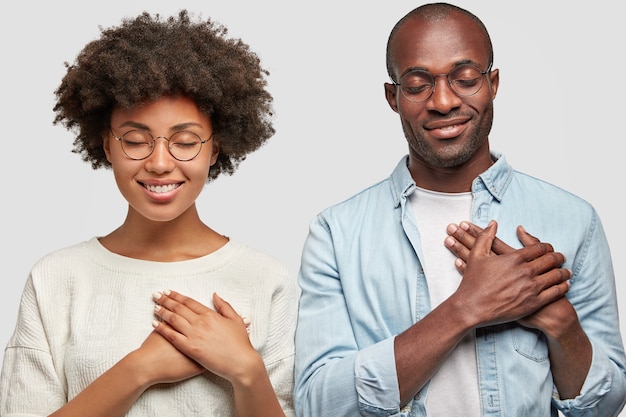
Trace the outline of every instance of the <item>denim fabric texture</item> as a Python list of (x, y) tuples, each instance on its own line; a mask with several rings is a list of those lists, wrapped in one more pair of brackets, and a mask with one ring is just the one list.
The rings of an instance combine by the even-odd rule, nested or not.
[[(299, 279), (302, 292), (296, 338), (296, 373), (295, 402), (297, 415), (301, 417), (380, 416), (425, 416), (424, 403), (428, 389), (428, 384), (401, 410), (393, 349), (394, 337), (427, 315), (431, 309), (426, 281), (421, 263), (422, 253), (420, 235), (407, 197), (416, 189), (404, 156), (388, 178), (321, 212), (311, 223), (303, 251)], [(498, 237), (514, 247), (521, 247), (515, 229), (519, 225), (566, 256), (566, 267), (574, 271), (568, 296), (593, 346), (592, 365), (580, 394), (577, 398), (560, 400), (553, 384), (546, 340), (542, 333), (511, 323), (476, 329), (479, 381), (483, 417), (556, 417), (558, 409), (566, 416), (617, 416), (626, 400), (626, 358), (619, 330), (616, 292), (610, 251), (600, 219), (592, 206), (582, 199), (553, 185), (514, 170), (501, 154), (492, 151), (493, 165), (473, 181), (472, 215), (470, 221), (484, 228), (491, 219), (498, 221)]]

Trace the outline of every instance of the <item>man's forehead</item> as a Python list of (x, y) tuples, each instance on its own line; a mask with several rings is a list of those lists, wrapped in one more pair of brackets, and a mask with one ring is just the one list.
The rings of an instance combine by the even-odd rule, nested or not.
[(488, 65), (487, 58), (486, 42), (483, 32), (475, 22), (465, 16), (456, 14), (458, 16), (450, 16), (444, 19), (428, 20), (416, 18), (407, 20), (398, 30), (391, 44), (392, 59), (397, 67), (414, 66), (446, 65), (452, 66), (458, 63), (470, 61), (482, 66)]

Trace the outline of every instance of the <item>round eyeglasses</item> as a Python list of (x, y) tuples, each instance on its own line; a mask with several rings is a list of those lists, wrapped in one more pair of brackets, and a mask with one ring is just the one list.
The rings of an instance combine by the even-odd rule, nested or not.
[(471, 96), (477, 93), (481, 88), (483, 84), (483, 76), (490, 72), (492, 64), (491, 62), (486, 70), (482, 72), (479, 67), (473, 64), (465, 64), (455, 67), (446, 74), (442, 74), (434, 75), (427, 71), (418, 69), (410, 71), (402, 76), (399, 83), (393, 83), (399, 87), (406, 99), (412, 102), (421, 102), (430, 98), (435, 89), (437, 77), (446, 77), (449, 86), (459, 97)]
[(121, 143), (122, 150), (127, 157), (134, 160), (142, 160), (147, 158), (151, 155), (155, 148), (156, 140), (160, 138), (167, 141), (169, 153), (176, 159), (180, 161), (189, 161), (193, 159), (200, 153), (203, 144), (212, 139), (212, 135), (207, 140), (202, 140), (196, 133), (188, 131), (177, 131), (168, 138), (164, 136), (153, 137), (149, 132), (138, 129), (127, 131), (120, 138), (111, 130), (113, 137)]

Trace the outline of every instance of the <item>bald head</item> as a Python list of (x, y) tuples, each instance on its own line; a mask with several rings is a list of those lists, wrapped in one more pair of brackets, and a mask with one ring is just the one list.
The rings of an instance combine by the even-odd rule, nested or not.
[(447, 3), (431, 3), (416, 8), (409, 12), (396, 23), (389, 36), (387, 44), (386, 55), (386, 64), (388, 73), (391, 79), (396, 83), (394, 68), (393, 44), (400, 29), (409, 21), (421, 21), (433, 24), (444, 24), (448, 19), (459, 20), (468, 20), (472, 22), (478, 31), (482, 34), (481, 39), (482, 46), (485, 50), (489, 62), (493, 62), (493, 49), (490, 37), (486, 28), (480, 19), (469, 11)]

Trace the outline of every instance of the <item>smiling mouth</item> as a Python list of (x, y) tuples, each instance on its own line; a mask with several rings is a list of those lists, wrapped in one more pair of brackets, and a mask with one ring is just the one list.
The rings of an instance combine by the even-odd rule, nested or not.
[(433, 130), (448, 131), (456, 129), (466, 125), (471, 119), (470, 115), (458, 114), (451, 115), (448, 115), (448, 117), (434, 118), (428, 121), (424, 125), (425, 130)]
[(446, 126), (437, 128), (439, 130), (445, 131), (452, 130), (458, 126), (460, 125), (448, 125), (450, 126)]
[(156, 193), (166, 193), (171, 191), (181, 186), (180, 182), (175, 184), (159, 185), (154, 185), (142, 184), (147, 190)]

